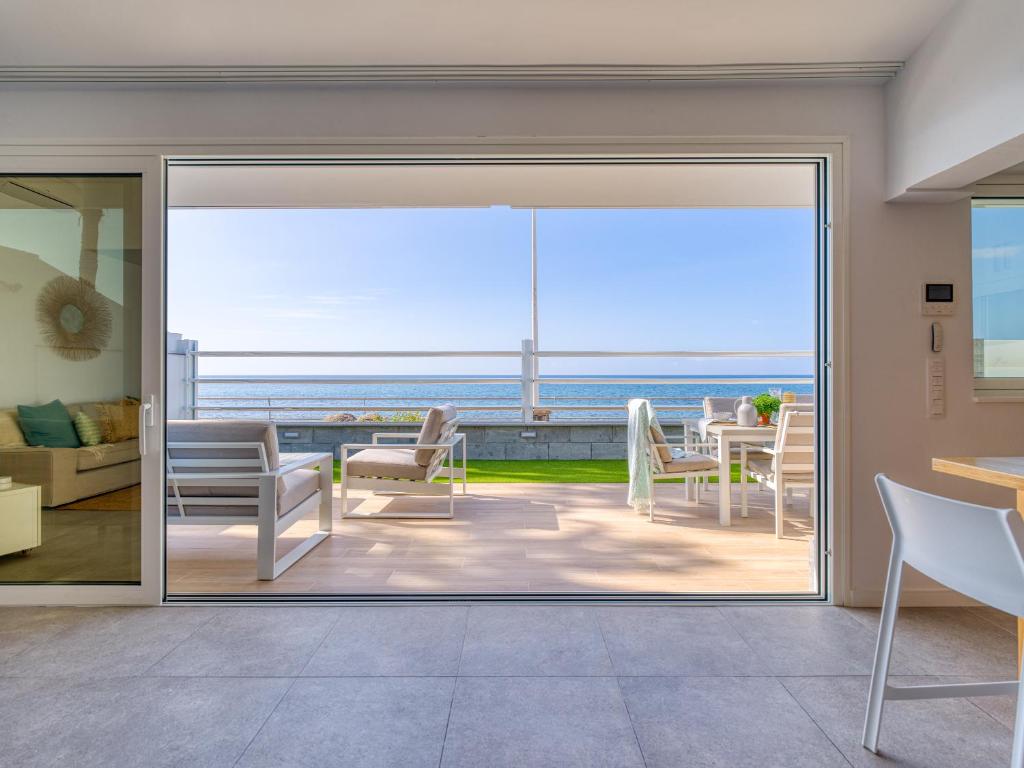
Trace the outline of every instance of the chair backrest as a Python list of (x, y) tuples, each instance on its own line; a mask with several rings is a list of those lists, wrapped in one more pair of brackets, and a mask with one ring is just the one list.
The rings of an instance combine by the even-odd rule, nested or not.
[(733, 420), (735, 417), (735, 403), (740, 398), (734, 397), (703, 397), (704, 418), (713, 418), (718, 414), (728, 413)]
[[(171, 472), (222, 474), (269, 471), (280, 468), (280, 456), (275, 425), (257, 421), (207, 419), (203, 420), (168, 420), (166, 430), (168, 467)], [(284, 489), (283, 479), (278, 478), (278, 492)]]
[[(419, 435), (417, 439), (417, 444), (440, 444), (451, 440), (458, 426), (458, 416), (457, 409), (451, 404), (444, 405), (430, 408), (424, 421)], [(443, 461), (445, 453), (442, 449), (418, 449), (415, 453), (415, 461), (419, 466), (428, 468), (428, 476), (430, 470), (434, 469)]]
[(912, 567), (944, 585), (974, 599), (1014, 615), (1024, 615), (1024, 521), (1016, 510), (980, 506), (927, 493), (894, 482), (882, 474), (877, 474), (876, 482), (894, 537), (894, 550), (898, 557)]
[(778, 428), (772, 469), (775, 474), (808, 474), (814, 472), (814, 429), (815, 415), (813, 407), (803, 404), (792, 403), (780, 405)]

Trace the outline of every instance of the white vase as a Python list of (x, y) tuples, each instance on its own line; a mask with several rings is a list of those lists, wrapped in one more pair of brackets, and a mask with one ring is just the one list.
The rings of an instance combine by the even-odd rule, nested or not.
[(750, 396), (743, 396), (740, 402), (736, 407), (736, 422), (738, 426), (745, 427), (752, 427), (756, 425), (758, 415), (756, 409), (752, 404), (752, 400)]

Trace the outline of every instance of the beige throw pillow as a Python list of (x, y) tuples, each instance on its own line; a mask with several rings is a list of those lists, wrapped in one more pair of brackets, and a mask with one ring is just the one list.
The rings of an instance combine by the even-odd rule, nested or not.
[(0, 411), (0, 447), (22, 447), (27, 445), (17, 420), (16, 411), (9, 411)]
[(667, 441), (665, 435), (657, 424), (651, 424), (650, 429), (650, 435), (653, 442), (659, 444), (657, 448), (658, 454), (662, 462), (665, 463), (672, 461), (672, 456), (671, 449), (665, 445)]

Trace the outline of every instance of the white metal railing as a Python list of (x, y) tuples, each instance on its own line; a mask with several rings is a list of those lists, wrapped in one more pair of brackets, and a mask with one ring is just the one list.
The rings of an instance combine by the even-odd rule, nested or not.
[[(189, 356), (187, 389), (190, 396), (186, 407), (195, 418), (208, 413), (261, 413), (273, 421), (274, 414), (368, 412), (423, 412), (440, 398), (454, 402), (461, 411), (517, 414), (523, 422), (533, 422), (535, 409), (546, 409), (554, 413), (622, 413), (626, 401), (631, 395), (542, 395), (541, 385), (728, 385), (754, 385), (777, 386), (813, 384), (811, 376), (689, 377), (661, 376), (540, 376), (537, 372), (540, 358), (811, 358), (811, 351), (660, 351), (534, 350), (532, 340), (525, 339), (520, 350), (359, 351), (204, 351), (193, 347), (185, 353)], [(198, 373), (198, 358), (520, 358), (519, 376), (369, 376), (301, 375), (290, 376), (226, 375), (203, 376)], [(199, 392), (203, 384), (367, 385), (518, 385), (519, 396), (509, 396), (446, 392), (438, 396), (374, 395), (323, 395), (307, 394), (211, 395)], [(660, 412), (702, 412), (701, 395), (646, 395)]]

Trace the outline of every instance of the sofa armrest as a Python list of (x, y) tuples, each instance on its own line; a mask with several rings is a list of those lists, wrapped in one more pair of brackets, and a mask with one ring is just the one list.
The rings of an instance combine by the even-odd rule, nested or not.
[(72, 448), (16, 447), (0, 449), (0, 474), (11, 476), (15, 482), (41, 486), (42, 490), (42, 505), (47, 506), (64, 503), (65, 499), (74, 498), (73, 488), (77, 471), (77, 450)]

